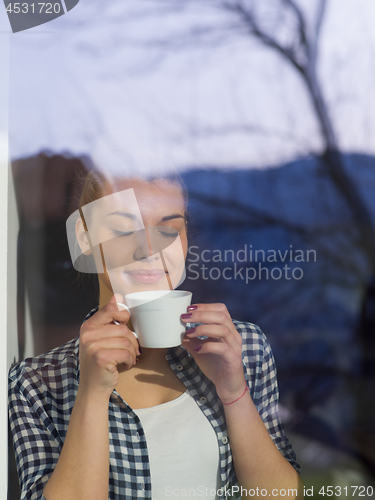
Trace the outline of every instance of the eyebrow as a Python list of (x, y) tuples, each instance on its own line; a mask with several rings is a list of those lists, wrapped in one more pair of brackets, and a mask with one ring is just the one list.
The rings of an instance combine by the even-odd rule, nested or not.
[(162, 222), (167, 221), (178, 218), (186, 219), (184, 218), (186, 217), (180, 214), (172, 214), (167, 216), (166, 216), (161, 219)]
[[(127, 217), (133, 220), (137, 220), (138, 219), (136, 215), (129, 213), (120, 211), (116, 211), (106, 215), (106, 217), (113, 215), (117, 215), (125, 217)], [(160, 220), (163, 222), (178, 218), (186, 219), (185, 216), (177, 213), (176, 214), (172, 214), (164, 217)]]
[(134, 214), (128, 213), (126, 212), (117, 211), (110, 213), (105, 216), (107, 217), (113, 215), (118, 215), (122, 216), (127, 217), (133, 220), (137, 220), (137, 216)]

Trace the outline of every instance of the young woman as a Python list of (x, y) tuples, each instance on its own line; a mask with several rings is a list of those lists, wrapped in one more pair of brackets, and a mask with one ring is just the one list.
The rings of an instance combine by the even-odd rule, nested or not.
[[(41, 356), (24, 361), (11, 370), (9, 387), (10, 419), (23, 499), (70, 500), (96, 500), (141, 498), (157, 500), (172, 497), (200, 496), (209, 498), (258, 496), (302, 496), (297, 463), (278, 416), (278, 393), (275, 366), (271, 349), (263, 333), (255, 325), (233, 321), (224, 304), (192, 304), (181, 318), (188, 326), (182, 346), (166, 349), (142, 349), (133, 333), (129, 313), (115, 304), (124, 301), (124, 295), (133, 291), (169, 289), (178, 285), (183, 275), (183, 261), (187, 254), (186, 201), (182, 186), (175, 179), (117, 179), (111, 182), (93, 171), (86, 180), (75, 228), (82, 262), (92, 260), (98, 272), (100, 294), (99, 307), (88, 315), (77, 338)], [(152, 250), (155, 233), (174, 240)]]

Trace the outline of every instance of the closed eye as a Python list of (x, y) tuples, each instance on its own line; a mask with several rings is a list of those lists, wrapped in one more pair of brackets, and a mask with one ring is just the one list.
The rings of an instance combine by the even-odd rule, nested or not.
[(117, 237), (124, 237), (132, 235), (135, 232), (133, 231), (124, 232), (122, 231), (112, 230), (112, 231), (116, 238)]
[[(174, 239), (178, 236), (179, 232), (174, 228), (166, 226), (151, 226), (149, 229), (152, 238), (152, 235), (159, 236), (166, 239)], [(115, 237), (126, 237), (136, 233), (138, 231), (122, 231), (111, 229)]]
[(158, 233), (159, 234), (164, 237), (167, 238), (176, 238), (177, 234), (178, 236), (178, 231), (174, 230), (175, 231), (171, 231), (159, 230)]

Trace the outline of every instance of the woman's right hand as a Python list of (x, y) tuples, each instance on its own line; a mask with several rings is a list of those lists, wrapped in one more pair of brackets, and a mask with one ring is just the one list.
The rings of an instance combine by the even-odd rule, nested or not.
[[(118, 365), (122, 364), (125, 369), (130, 369), (136, 362), (136, 357), (140, 354), (138, 342), (133, 333), (126, 325), (130, 318), (129, 312), (125, 310), (119, 311), (116, 302), (122, 302), (122, 299), (114, 295), (106, 306), (100, 309), (91, 317), (83, 323), (80, 332), (79, 357), (80, 369), (80, 378), (79, 387), (80, 393), (103, 395), (109, 397), (118, 383), (119, 376)], [(113, 324), (114, 320), (119, 321), (119, 325)]]

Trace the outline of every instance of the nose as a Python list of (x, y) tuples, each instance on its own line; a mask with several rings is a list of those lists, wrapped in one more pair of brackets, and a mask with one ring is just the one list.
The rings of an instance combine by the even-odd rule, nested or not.
[(136, 232), (137, 244), (134, 253), (134, 260), (143, 260), (149, 262), (154, 260), (158, 260), (160, 257), (159, 253), (157, 249), (152, 247), (150, 236), (148, 228), (143, 229), (145, 230), (140, 230)]

